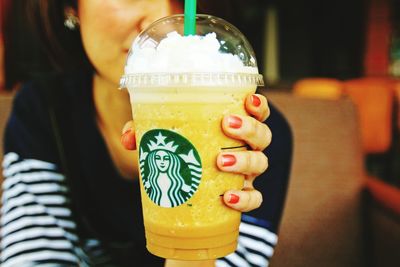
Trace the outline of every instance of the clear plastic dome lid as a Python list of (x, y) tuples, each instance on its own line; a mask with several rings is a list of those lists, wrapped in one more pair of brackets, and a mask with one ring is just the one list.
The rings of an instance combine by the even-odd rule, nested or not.
[(253, 49), (247, 39), (235, 26), (224, 20), (214, 16), (200, 14), (196, 15), (196, 35), (184, 36), (184, 15), (180, 14), (162, 18), (154, 22), (137, 36), (129, 51), (125, 67), (125, 72), (120, 81), (120, 88), (132, 87), (186, 84), (191, 85), (253, 85), (260, 86), (264, 85), (262, 76), (258, 72), (257, 62)]

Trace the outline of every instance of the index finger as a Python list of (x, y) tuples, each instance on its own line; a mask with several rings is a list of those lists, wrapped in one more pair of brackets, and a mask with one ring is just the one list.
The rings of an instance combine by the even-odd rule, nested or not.
[(262, 122), (266, 120), (268, 117), (270, 113), (270, 111), (266, 97), (260, 94), (250, 94), (246, 97), (245, 104), (245, 108), (248, 113), (258, 120)]

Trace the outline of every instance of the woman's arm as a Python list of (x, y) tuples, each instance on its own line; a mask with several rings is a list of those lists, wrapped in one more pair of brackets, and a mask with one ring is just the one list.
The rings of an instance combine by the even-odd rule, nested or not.
[(84, 254), (78, 245), (79, 241), (76, 231), (76, 225), (73, 219), (70, 207), (69, 189), (64, 176), (57, 164), (57, 157), (54, 153), (50, 127), (47, 121), (45, 109), (35, 90), (29, 86), (21, 89), (15, 99), (13, 109), (6, 128), (4, 139), (4, 148), (5, 154), (3, 161), (4, 174), (1, 216), (1, 266), (5, 267), (12, 266), (40, 266), (44, 264), (54, 264), (58, 266), (78, 266), (82, 259)]
[(34, 159), (24, 159), (14, 152), (8, 152), (5, 156), (3, 162), (5, 178), (3, 185), (3, 190), (1, 216), (1, 266), (37, 266), (41, 263), (53, 263), (68, 266), (76, 266), (80, 260), (76, 254), (78, 239), (69, 207), (68, 189), (65, 183), (65, 177), (57, 171), (57, 167), (51, 163)]

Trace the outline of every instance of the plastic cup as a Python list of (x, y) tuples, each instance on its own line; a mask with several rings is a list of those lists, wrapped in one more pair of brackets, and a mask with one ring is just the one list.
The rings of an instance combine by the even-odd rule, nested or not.
[[(228, 151), (246, 150), (246, 146), (243, 142), (229, 138), (221, 130), (221, 119), (226, 114), (246, 114), (244, 107), (244, 100), (247, 95), (255, 92), (257, 86), (263, 84), (262, 75), (258, 74), (257, 66), (253, 50), (247, 40), (237, 28), (222, 19), (207, 15), (196, 15), (196, 28), (198, 36), (204, 36), (209, 33), (215, 33), (219, 44), (218, 53), (234, 58), (243, 66), (238, 68), (229, 65), (219, 69), (210, 63), (205, 67), (193, 66), (197, 60), (205, 61), (207, 50), (195, 51), (201, 55), (188, 54), (170, 65), (167, 64), (183, 55), (178, 53), (153, 53), (162, 46), (161, 42), (170, 33), (175, 31), (183, 36), (183, 15), (174, 15), (156, 21), (140, 34), (135, 40), (129, 53), (124, 75), (121, 79), (121, 88), (128, 88), (131, 99), (133, 117), (139, 154), (141, 194), (147, 248), (151, 253), (164, 258), (187, 260), (199, 260), (214, 259), (225, 256), (236, 250), (241, 213), (226, 206), (223, 202), (222, 195), (229, 189), (243, 189), (244, 175), (219, 171), (216, 165), (216, 159), (219, 152)], [(148, 63), (143, 63), (143, 56), (149, 53)], [(159, 62), (152, 65), (157, 57), (166, 57)]]

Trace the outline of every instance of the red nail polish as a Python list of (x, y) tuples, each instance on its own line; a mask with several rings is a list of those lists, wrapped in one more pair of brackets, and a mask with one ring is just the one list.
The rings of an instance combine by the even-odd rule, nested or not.
[(238, 195), (234, 194), (230, 194), (229, 197), (228, 203), (233, 204), (234, 204), (238, 203), (240, 198), (239, 197)]
[(259, 97), (256, 95), (252, 95), (251, 100), (252, 104), (256, 107), (259, 107), (261, 105), (261, 101)]
[(226, 154), (222, 155), (222, 166), (226, 167), (231, 166), (233, 166), (236, 162), (236, 157), (233, 155), (229, 154)]
[(232, 115), (228, 117), (228, 121), (229, 127), (237, 129), (241, 127), (242, 125), (242, 119), (236, 116)]
[(125, 134), (132, 131), (132, 128), (129, 128), (125, 129), (122, 133), (123, 136)]
[(131, 132), (133, 131), (130, 129), (128, 129), (121, 137), (121, 142), (124, 146), (126, 149), (130, 150), (134, 150), (136, 149), (136, 145), (135, 134)]

